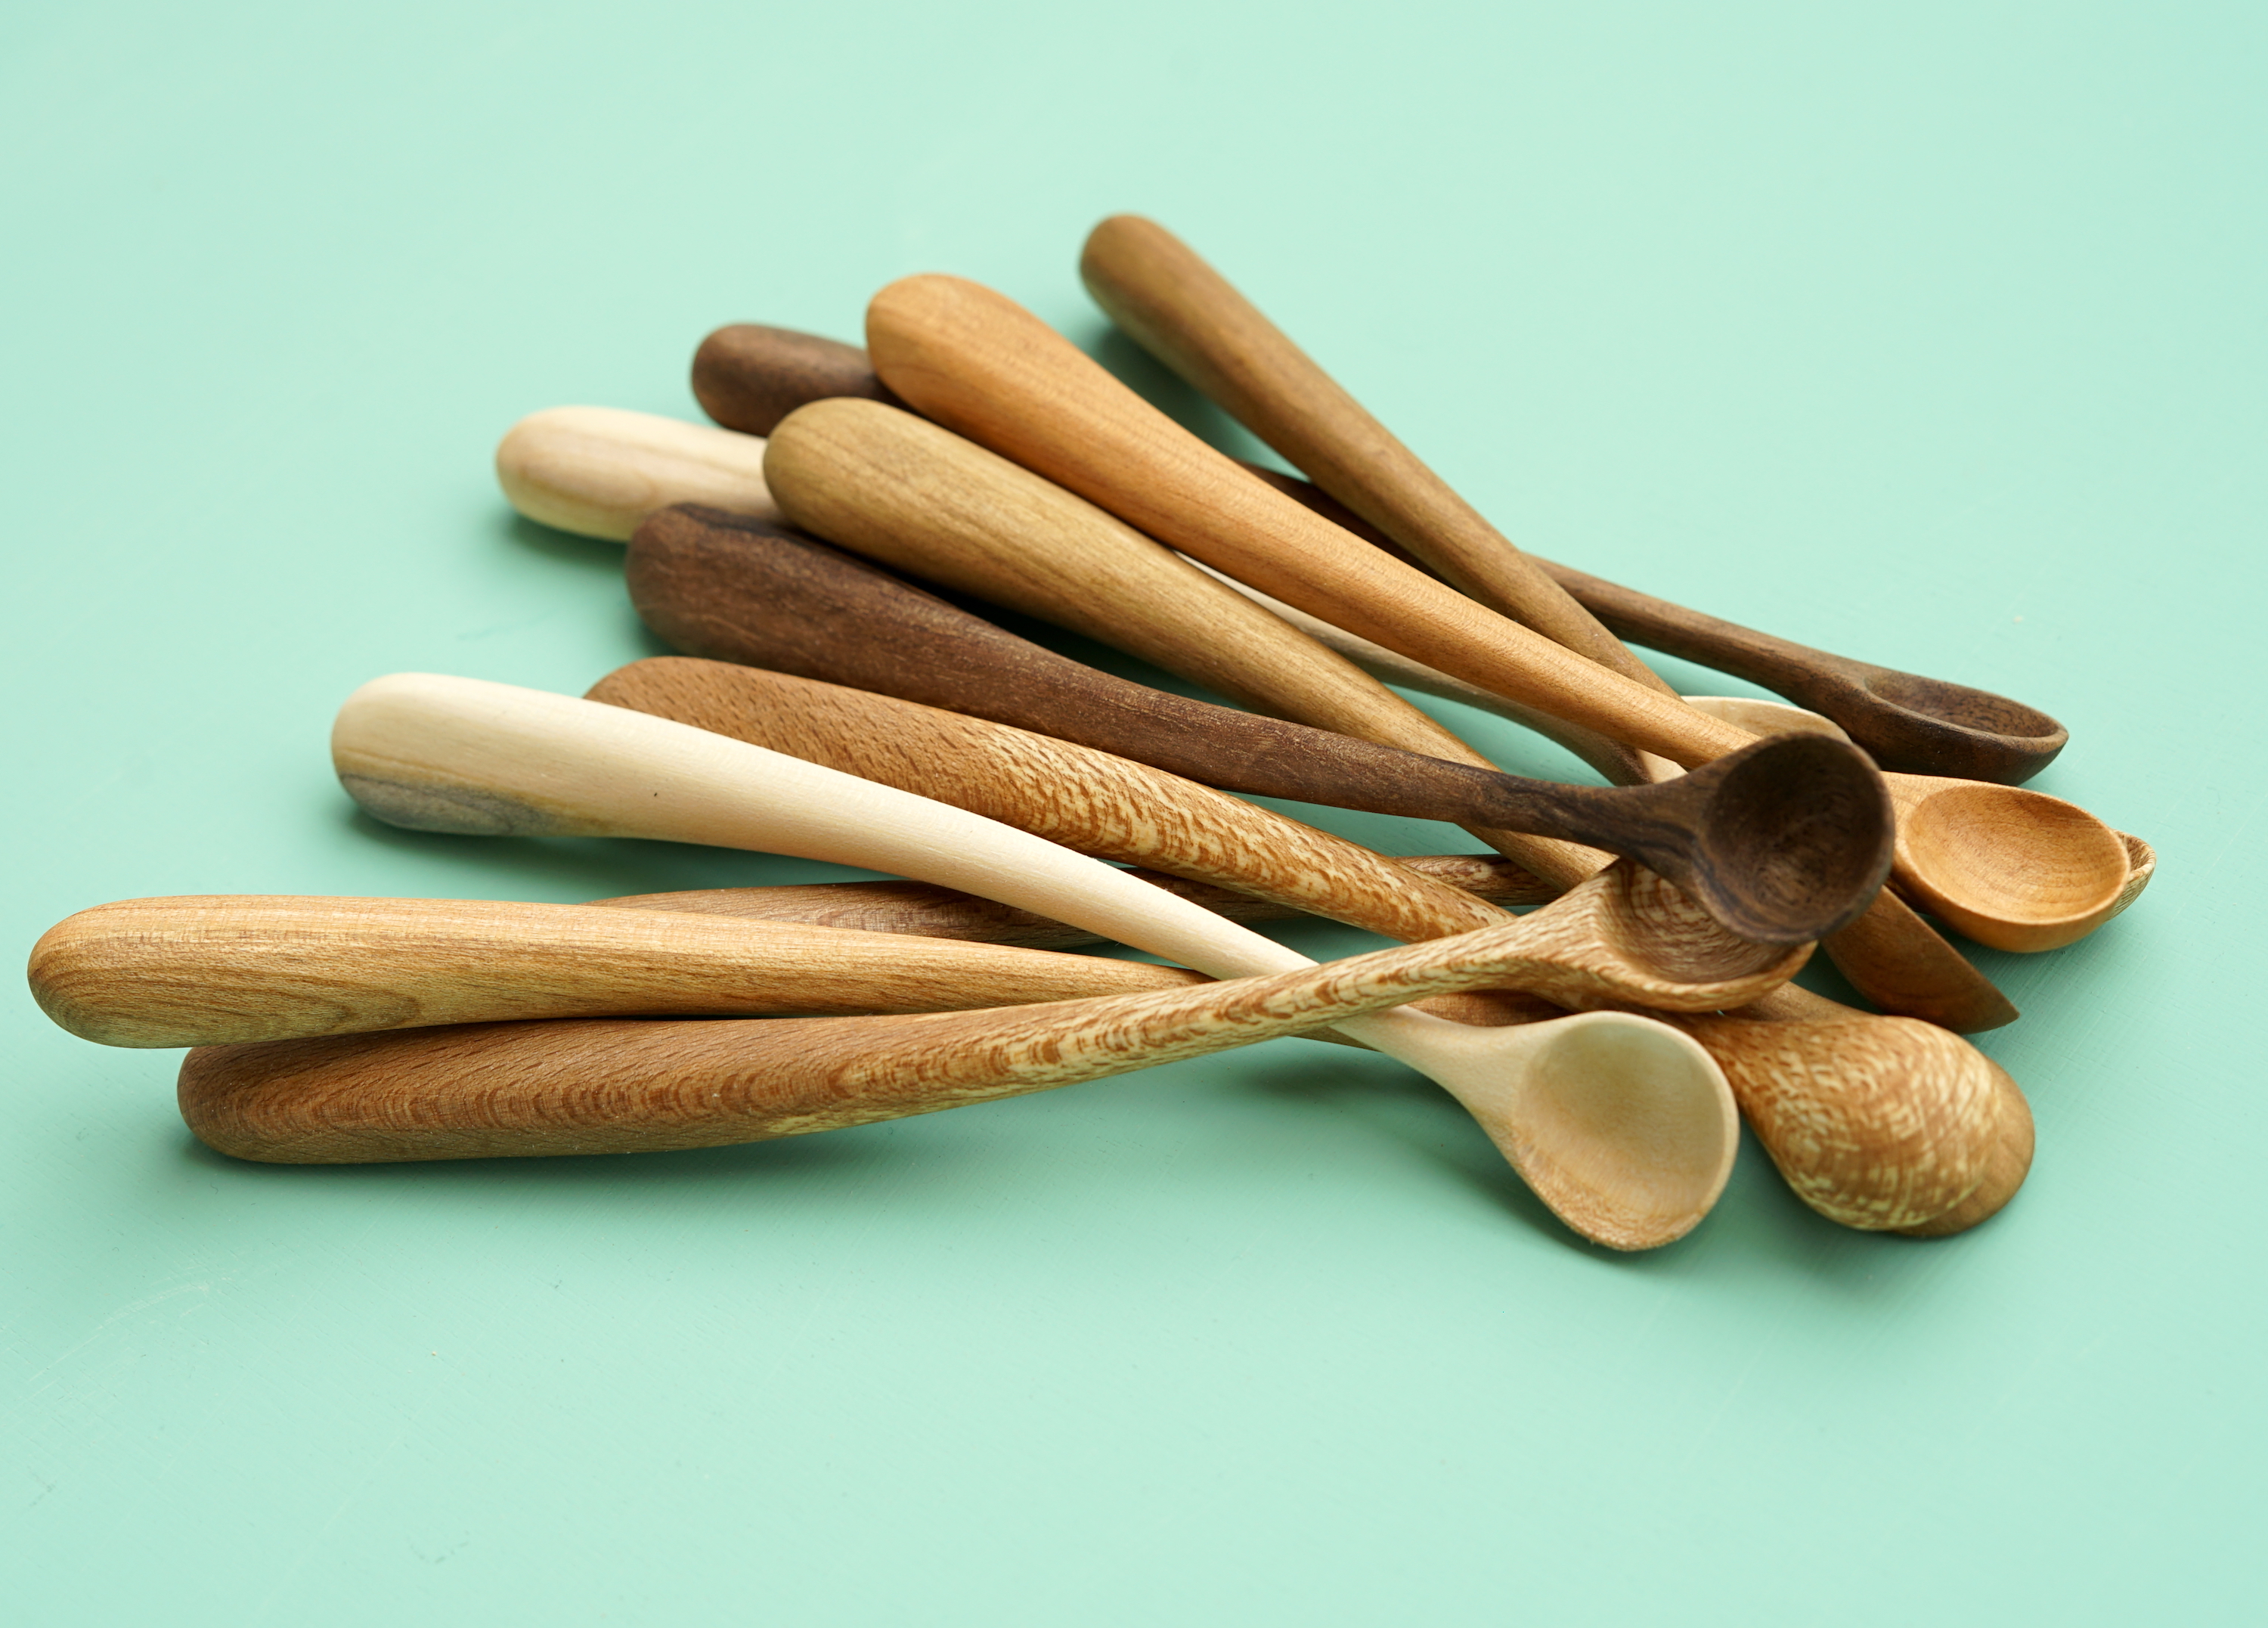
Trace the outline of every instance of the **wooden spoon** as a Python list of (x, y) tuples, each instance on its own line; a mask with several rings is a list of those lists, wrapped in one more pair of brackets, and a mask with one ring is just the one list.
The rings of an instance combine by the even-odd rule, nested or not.
[(763, 443), (743, 435), (657, 416), (605, 408), (577, 406), (544, 409), (518, 421), (500, 441), (494, 456), (499, 483), (514, 508), (540, 523), (588, 535), (626, 541), (646, 515), (671, 502), (699, 502), (740, 512), (778, 518), (761, 474)]
[(1847, 924), (1866, 909), (1889, 861), (1891, 822), (1872, 769), (1852, 748), (1787, 739), (1762, 742), (1696, 772), (1680, 805), (1638, 803), (1631, 789), (1603, 791), (1527, 780), (1166, 694), (1110, 676), (1029, 644), (853, 557), (778, 528), (710, 510), (671, 509), (647, 521), (634, 539), (626, 572), (639, 615), (680, 648), (1018, 726), (1235, 792), (1562, 836), (1634, 858), (1679, 885), (1733, 933), (1764, 943), (1808, 943)]
[[(1419, 997), (1498, 983), (1524, 960), (1521, 922), (1448, 939), (1195, 989), (931, 1016), (706, 1022), (584, 1020), (502, 1024), (195, 1050), (183, 1064), (179, 1095), (184, 1117), (201, 1139), (234, 1156), (282, 1162), (330, 1162), (648, 1151), (723, 1145), (877, 1122), (1184, 1060), (1329, 1023), (1350, 1028), (1388, 1021), (1388, 1008)], [(1712, 1102), (1687, 1088), (1696, 1077), (1722, 1078), (1693, 1041), (1659, 1023), (1596, 1013), (1529, 1028), (1485, 1029), (1442, 1023), (1438, 1054), (1463, 1062), (1457, 1090), (1535, 1190), (1575, 1205), (1606, 1199), (1584, 1230), (1619, 1248), (1651, 1247), (1683, 1235), (1712, 1204), (1729, 1168), (1680, 1156), (1723, 1132)]]
[[(1042, 913), (1219, 976), (1253, 976), (1313, 966), (1293, 952), (1100, 862), (960, 809), (676, 723), (603, 704), (472, 680), (403, 674), (366, 684), (342, 708), (332, 740), (341, 782), (375, 816), (415, 829), (495, 835), (637, 836), (778, 852), (887, 871), (961, 888)], [(1649, 1155), (1681, 1193), (1715, 1193), (1734, 1156), (1735, 1114), (1724, 1079), (1697, 1050), (1685, 1074), (1599, 1079), (1600, 1112), (1575, 1129), (1586, 1136), (1603, 1127), (1660, 1139)], [(1631, 1160), (1606, 1152), (1585, 1163), (1557, 1126), (1534, 1125), (1498, 1142), (1553, 1211), (1586, 1235), (1629, 1249), (1666, 1241), (1690, 1225), (1697, 1212), (1666, 1219), (1653, 1192), (1620, 1186)], [(1403, 1010), (1350, 1020), (1345, 1032), (1432, 1076), (1462, 1101), (1501, 1089), (1503, 1076), (1535, 1055), (1521, 1045), (1492, 1054), (1470, 1037), (1490, 1032)], [(1613, 923), (1676, 912), (1676, 897), (1661, 883), (1645, 897), (1644, 873), (1626, 866), (1602, 878), (1558, 918), (1577, 940), (1572, 954), (1598, 960), (1596, 939)], [(1690, 918), (1719, 939), (1723, 936), (1687, 907)]]
[(1621, 637), (1756, 683), (1835, 721), (1887, 770), (2007, 785), (2026, 782), (2054, 759), (2068, 740), (2067, 730), (2046, 714), (2006, 696), (1822, 652), (1698, 613), (1539, 558), (1536, 562)]
[(705, 337), (696, 351), (691, 369), (691, 387), (703, 409), (719, 426), (755, 436), (768, 436), (781, 419), (808, 401), (844, 396), (896, 401), (874, 374), (864, 349), (799, 330), (755, 324), (734, 324), (718, 328)]
[[(1869, 1017), (1788, 984), (1721, 1019), (1669, 1018), (1695, 1035), (1721, 1065), (1737, 1101), (1776, 1164), (1808, 1204), (1844, 1224), (1939, 1236), (1965, 1229), (1997, 1212), (2023, 1182), (2033, 1154), (2030, 1110), (2015, 1082), (1973, 1048), (1926, 1024)], [(622, 901), (640, 908), (707, 910), (996, 942), (1003, 932), (1026, 932), (989, 902), (942, 888), (926, 889), (918, 917), (909, 921), (892, 884), (850, 884), (698, 891)], [(1493, 996), (1463, 1013), (1469, 1020), (1499, 1023), (1547, 1020), (1557, 1009), (1528, 997)], [(1956, 1184), (1981, 1168), (1986, 1174), (1958, 1203), (1934, 1215), (1926, 1214)], [(1066, 929), (1055, 943), (1086, 942)]]
[[(925, 275), (892, 284), (869, 306), (869, 346), (879, 376), (917, 409), (1085, 495), (1156, 537), (1313, 615), (1491, 690), (1690, 767), (1735, 748), (1751, 737), (1516, 625), (1347, 533), (1241, 470), (1142, 401), (1060, 336), (1005, 298), (960, 279)], [(2106, 827), (2069, 807), (2021, 808), (2023, 792), (2003, 787), (1989, 801), (1964, 793), (1928, 840), (1902, 845), (1896, 872), (1919, 895), (1938, 894), (1964, 916), (1963, 929), (1996, 947), (2030, 950), (2070, 941), (2108, 918), (2127, 877), (2124, 848)], [(1916, 788), (1912, 814), (1922, 796), (1952, 788), (1943, 782)], [(860, 404), (834, 401), (800, 409), (805, 414)], [(767, 453), (768, 477), (777, 489), (777, 452)], [(1920, 875), (1908, 868), (1919, 862), (1941, 869)]]
[(1088, 291), (1121, 328), (1340, 501), (1406, 548), (1465, 594), (1632, 681), (1669, 695), (1665, 685), (1533, 561), (1522, 554), (1208, 263), (1163, 227), (1138, 216), (1106, 218), (1087, 237), (1079, 265)]
[(688, 910), (427, 899), (208, 896), (127, 900), (79, 912), (48, 930), (33, 951), (28, 976), (35, 999), (58, 1025), (86, 1039), (122, 1047), (170, 1047), (254, 1042), (481, 1021), (610, 1015), (895, 1013), (1062, 1000), (1173, 988), (1204, 980), (1186, 969), (968, 941)]

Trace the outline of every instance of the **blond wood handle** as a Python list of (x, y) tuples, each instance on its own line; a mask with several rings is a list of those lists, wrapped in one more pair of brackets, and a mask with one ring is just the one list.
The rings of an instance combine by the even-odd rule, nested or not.
[(763, 441), (757, 438), (652, 415), (600, 407), (574, 406), (543, 409), (517, 422), (498, 444), (495, 460), (498, 481), (512, 505), (532, 520), (582, 534), (627, 541), (645, 517), (676, 502), (700, 503), (776, 520), (779, 514), (762, 477)]
[[(1275, 716), (1445, 759), (1489, 766), (1471, 748), (1359, 669), (1098, 507), (961, 438), (901, 410), (867, 401), (834, 398), (800, 408), (780, 424), (768, 444), (766, 472), (782, 506), (797, 525), (878, 561), (1084, 632)], [(1476, 834), (1530, 870), (1567, 887), (1602, 868), (1608, 856), (1571, 843), (1477, 828)]]
[(1138, 216), (1107, 218), (1089, 234), (1079, 267), (1088, 291), (1122, 328), (1338, 499), (1476, 600), (1638, 683), (1673, 693), (1545, 571), (1513, 545), (1215, 269), (1167, 229)]
[(117, 1046), (171, 1047), (254, 1042), (480, 1021), (610, 1015), (895, 1013), (1063, 1000), (1176, 987), (1204, 980), (1188, 969), (1039, 950), (762, 920), (593, 906), (416, 899), (212, 896), (128, 900), (83, 911), (50, 928), (33, 951), (29, 976), (34, 997), (54, 1021), (85, 1038)]
[(1250, 475), (1158, 412), (1013, 301), (963, 280), (928, 274), (889, 284), (868, 307), (868, 347), (881, 380), (920, 412), (1083, 495), (1146, 534), (1327, 621), (1512, 699), (1690, 767), (1744, 745), (1749, 737), (1693, 712), (1672, 697), (1603, 668), (1352, 537)]

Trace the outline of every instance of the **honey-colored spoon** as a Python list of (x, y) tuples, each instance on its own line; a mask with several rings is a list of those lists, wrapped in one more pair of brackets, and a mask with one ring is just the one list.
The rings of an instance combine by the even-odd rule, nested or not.
[(2014, 785), (2029, 779), (2056, 757), (2068, 740), (2067, 730), (2047, 714), (2003, 696), (1822, 652), (1705, 615), (1540, 558), (1536, 562), (1621, 637), (1731, 674), (1781, 694), (1801, 707), (1831, 718), (1887, 770)]
[(1230, 791), (1565, 837), (1638, 859), (1682, 888), (1733, 933), (1764, 943), (1808, 943), (1846, 925), (1867, 908), (1890, 861), (1890, 815), (1872, 769), (1852, 748), (1802, 740), (1762, 741), (1683, 779), (1683, 803), (1648, 802), (1660, 790), (1600, 790), (1527, 780), (1162, 693), (1062, 658), (916, 589), (874, 566), (777, 527), (711, 510), (671, 509), (649, 519), (634, 537), (626, 572), (634, 602), (650, 626), (689, 652), (838, 683), (1052, 735)]
[[(1329, 523), (1241, 469), (1151, 407), (1035, 318), (1000, 295), (959, 279), (927, 275), (891, 284), (869, 306), (869, 350), (880, 379), (916, 409), (1085, 495), (1156, 537), (1314, 615), (1506, 696), (1690, 767), (1734, 748), (1751, 737), (1513, 623)], [(1900, 846), (1900, 880), (1996, 948), (2034, 950), (2071, 941), (2109, 917), (2127, 877), (2124, 849), (2105, 825), (2068, 805), (2025, 807), (2022, 791), (2001, 787), (1953, 797), (1926, 836)], [(777, 433), (767, 453), (767, 477), (792, 518), (797, 507), (779, 490)], [(808, 406), (780, 427), (783, 435), (805, 414), (874, 404), (836, 401)], [(1918, 811), (1921, 796), (1955, 790), (1942, 781), (1918, 789), (1901, 817)]]
[[(1348, 1028), (1386, 1022), (1391, 1006), (1498, 982), (1521, 958), (1522, 922), (1334, 963), (1182, 990), (939, 1015), (708, 1022), (591, 1020), (500, 1024), (197, 1049), (183, 1063), (179, 1095), (185, 1121), (208, 1144), (233, 1156), (276, 1162), (339, 1162), (652, 1151), (732, 1144), (864, 1123), (1063, 1086), (1294, 1034), (1327, 1021)], [(1708, 1101), (1684, 1088), (1695, 1074), (1717, 1072), (1693, 1041), (1659, 1023), (1596, 1013), (1522, 1030), (1440, 1025), (1439, 1056), (1462, 1055), (1467, 1103), (1537, 1192), (1576, 1208), (1611, 1196), (1586, 1231), (1618, 1248), (1653, 1247), (1689, 1231), (1716, 1199), (1730, 1161), (1699, 1166), (1680, 1154), (1722, 1132)]]
[[(778, 852), (897, 873), (1030, 909), (1218, 976), (1254, 976), (1313, 966), (1294, 952), (1090, 858), (957, 808), (674, 722), (592, 702), (466, 679), (401, 674), (364, 685), (342, 707), (333, 733), (334, 761), (345, 788), (375, 816), (414, 829), (490, 835), (634, 836)], [(1734, 1108), (1722, 1076), (1697, 1047), (1685, 1072), (1598, 1078), (1599, 1109), (1580, 1131), (1611, 1128), (1654, 1141), (1661, 1181), (1692, 1197), (1720, 1190), (1736, 1145)], [(1497, 1134), (1506, 1122), (1491, 1107), (1484, 1127), (1545, 1203), (1585, 1235), (1623, 1248), (1652, 1247), (1690, 1228), (1708, 1200), (1667, 1217), (1654, 1194), (1614, 1185), (1630, 1160), (1606, 1152), (1585, 1164), (1549, 1125)], [(1350, 1020), (1346, 1033), (1429, 1074), (1462, 1101), (1488, 1101), (1535, 1054), (1526, 1045), (1492, 1053), (1471, 1036), (1490, 1032), (1415, 1012), (1395, 1011)], [(1632, 893), (1647, 873), (1625, 867), (1602, 879), (1559, 918), (1577, 939), (1573, 954), (1595, 958), (1608, 921), (1641, 910)], [(1675, 912), (1678, 897), (1658, 881), (1644, 908)], [(1760, 978), (1768, 985), (1800, 958), (1793, 955)], [(1723, 938), (1688, 905), (1685, 910), (1712, 936)]]
[(1208, 263), (1163, 227), (1138, 216), (1106, 218), (1087, 237), (1079, 261), (1080, 274), (1092, 296), (1127, 334), (1307, 475), (1324, 490), (1388, 534), (1467, 596), (1633, 681), (1669, 695), (1670, 689), (1534, 561), (1521, 552)]
[[(1717, 1059), (1760, 1141), (1799, 1195), (1819, 1212), (1846, 1225), (1939, 1237), (1972, 1227), (2003, 1207), (2026, 1179), (2032, 1155), (2032, 1121), (2021, 1092), (2007, 1074), (1970, 1046), (1927, 1023), (1870, 1017), (1787, 984), (1726, 1016), (1668, 1019), (1689, 1029)], [(907, 931), (989, 942), (1030, 931), (988, 902), (944, 888), (927, 889), (913, 923), (890, 884), (851, 883), (647, 895), (621, 902), (639, 908), (717, 910), (779, 919), (806, 919), (881, 932)], [(1557, 1010), (1531, 997), (1494, 994), (1460, 1013), (1467, 1020), (1498, 1024), (1550, 1020)], [(1980, 1168), (1984, 1175), (1958, 1202), (1939, 1212), (1948, 1193)], [(1062, 945), (1094, 941), (1068, 928), (1049, 941)]]

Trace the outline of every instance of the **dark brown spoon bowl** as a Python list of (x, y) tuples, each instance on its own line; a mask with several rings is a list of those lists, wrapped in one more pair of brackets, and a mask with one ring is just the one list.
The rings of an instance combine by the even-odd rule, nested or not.
[(1557, 836), (1628, 855), (1683, 888), (1728, 931), (1761, 944), (1786, 945), (1814, 941), (1863, 914), (1892, 861), (1892, 813), (1880, 777), (1861, 752), (1826, 737), (1774, 737), (1660, 785), (1598, 789), (1521, 778), (1167, 694), (1106, 674), (1018, 637), (850, 555), (767, 522), (688, 505), (653, 515), (633, 537), (626, 570), (633, 602), (650, 627), (681, 651), (912, 701), (1071, 740), (1233, 792)]

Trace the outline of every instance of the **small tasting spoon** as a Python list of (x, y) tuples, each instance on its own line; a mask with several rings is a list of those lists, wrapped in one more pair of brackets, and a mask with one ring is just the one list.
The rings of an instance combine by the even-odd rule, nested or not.
[[(1670, 1016), (1711, 1050), (1766, 1151), (1800, 1196), (1822, 1213), (1847, 1225), (1943, 1235), (1977, 1224), (2001, 1208), (2025, 1180), (2032, 1153), (2030, 1110), (2015, 1082), (1973, 1048), (1928, 1023), (1868, 1016), (1787, 984), (1722, 1018)], [(1005, 922), (997, 904), (946, 888), (927, 888), (912, 919), (890, 883), (850, 883), (711, 890), (642, 896), (618, 902), (636, 908), (710, 910), (977, 940), (1028, 942), (1023, 921)], [(1557, 1009), (1530, 997), (1498, 995), (1459, 1015), (1484, 1023), (1537, 1021), (1557, 1015)], [(1930, 1213), (1981, 1160), (1986, 1177), (1952, 1209)], [(1064, 928), (1049, 941), (1061, 947), (1096, 940)], [(1232, 896), (1212, 895), (1211, 908), (1241, 908)]]
[[(1317, 616), (1509, 697), (1692, 768), (1754, 737), (1562, 648), (1336, 527), (1244, 471), (1156, 410), (1030, 313), (998, 294), (962, 280), (927, 274), (891, 284), (869, 306), (869, 347), (879, 377), (919, 410), (1083, 494), (1158, 538)], [(1965, 932), (1995, 947), (2034, 952), (2073, 941), (2109, 918), (2128, 876), (2125, 850), (2108, 827), (2073, 805), (2007, 787), (1908, 776), (1907, 799), (1889, 777), (1902, 825), (1896, 871), (1903, 883)], [(767, 444), (767, 479), (792, 519), (798, 505), (781, 488), (777, 450), (794, 417)], [(834, 407), (890, 410), (873, 403), (836, 402), (803, 409), (798, 417)]]
[(1565, 837), (1636, 858), (1678, 885), (1731, 932), (1764, 943), (1808, 943), (1843, 927), (1864, 911), (1889, 866), (1891, 817), (1871, 767), (1850, 747), (1795, 739), (1760, 742), (1687, 777), (1682, 804), (1633, 802), (1633, 788), (1599, 790), (1521, 778), (1173, 696), (1118, 679), (1032, 645), (854, 557), (775, 527), (711, 510), (670, 509), (651, 519), (634, 537), (626, 571), (633, 601), (649, 625), (688, 652), (853, 687), (1055, 736), (1228, 791)]
[(2057, 756), (2069, 739), (2066, 729), (2045, 713), (2005, 696), (1823, 652), (1734, 624), (1546, 561), (1537, 561), (1622, 637), (1756, 683), (1834, 720), (1887, 770), (2010, 785), (2028, 781)]
[[(347, 790), (375, 816), (408, 828), (484, 835), (633, 836), (792, 854), (939, 882), (1055, 917), (1219, 976), (1253, 976), (1312, 967), (1305, 957), (1099, 861), (957, 808), (686, 726), (593, 702), (467, 679), (400, 674), (364, 686), (342, 706), (333, 733), (334, 762)], [(1618, 1248), (1649, 1248), (1688, 1231), (1722, 1189), (1736, 1145), (1736, 1114), (1722, 1074), (1697, 1045), (1683, 1066), (1591, 1079), (1594, 1109), (1580, 1122), (1510, 1122), (1498, 1104), (1527, 1101), (1516, 1077), (1539, 1056), (1532, 1044), (1491, 1050), (1482, 1037), (1502, 1033), (1402, 1010), (1349, 1020), (1345, 1032), (1432, 1077), (1469, 1108), (1542, 1199), (1580, 1233)], [(1625, 866), (1602, 879), (1563, 920), (1639, 917), (1629, 891), (1642, 873)], [(1650, 906), (1671, 910), (1669, 890), (1657, 885)]]
[[(197, 1049), (183, 1062), (178, 1094), (185, 1121), (209, 1145), (237, 1157), (276, 1162), (342, 1162), (656, 1151), (733, 1144), (881, 1121), (1101, 1078), (1334, 1024), (1350, 1029), (1379, 1024), (1402, 1002), (1496, 983), (1524, 959), (1522, 922), (1271, 976), (1148, 993), (933, 1015), (692, 1022), (591, 1020), (506, 1023)], [(1594, 1013), (1524, 1029), (1441, 1025), (1454, 1049), (1482, 1064), (1468, 1103), (1538, 1192), (1610, 1201), (1585, 1230), (1616, 1248), (1653, 1247), (1683, 1234), (1713, 1203), (1727, 1167), (1694, 1167), (1672, 1151), (1705, 1143), (1720, 1131), (1705, 1101), (1675, 1088), (1711, 1064), (1692, 1040), (1661, 1024)]]

